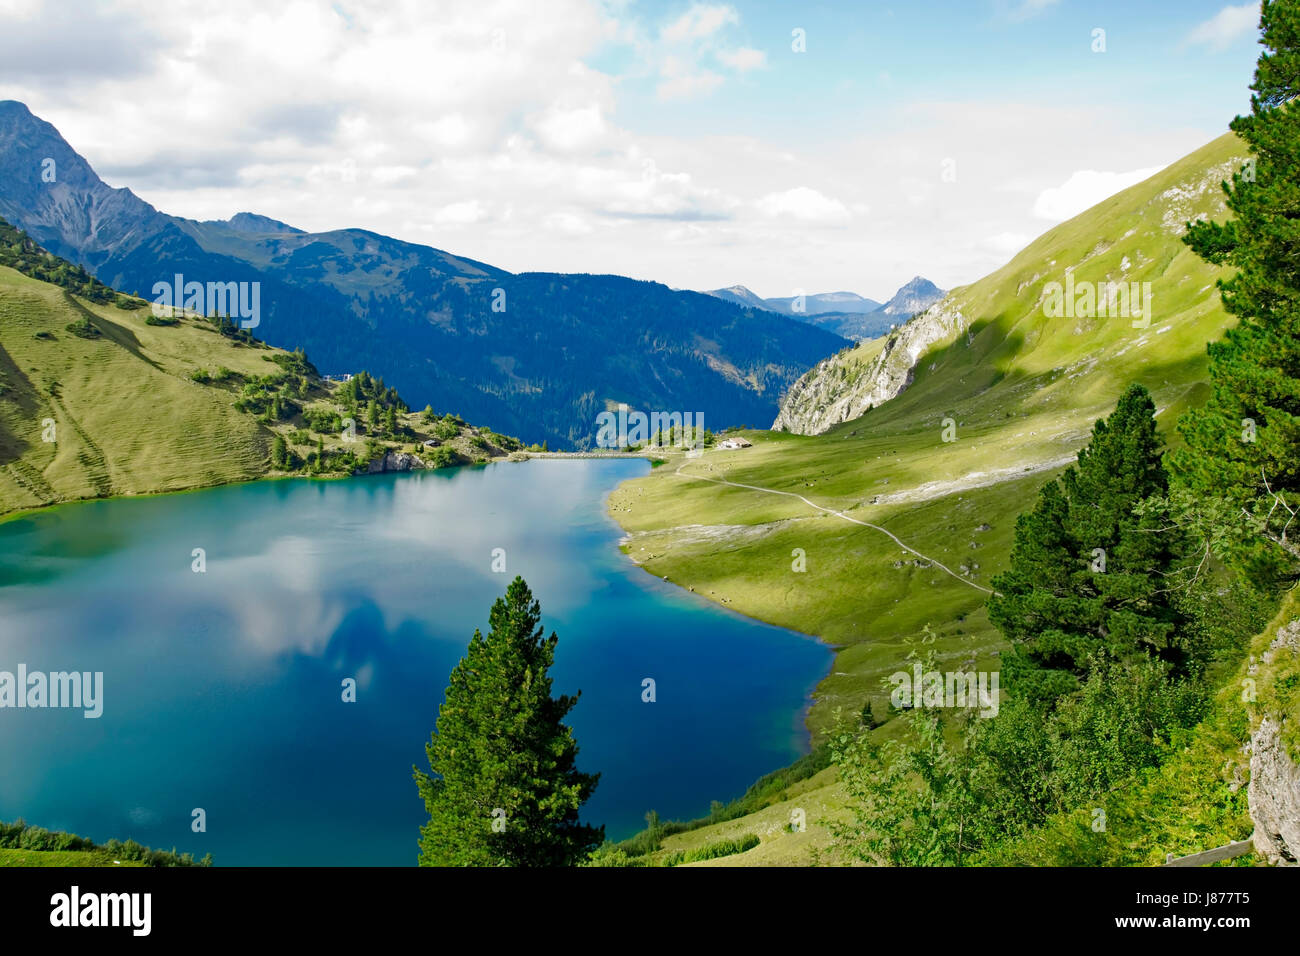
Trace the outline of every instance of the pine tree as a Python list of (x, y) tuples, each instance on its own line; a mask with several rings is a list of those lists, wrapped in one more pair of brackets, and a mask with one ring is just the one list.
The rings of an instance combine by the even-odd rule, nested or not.
[(453, 671), (427, 752), (431, 775), (416, 769), (414, 777), (430, 817), (420, 832), (420, 865), (471, 865), (566, 866), (583, 861), (603, 840), (603, 829), (579, 823), (578, 810), (594, 791), (599, 775), (579, 773), (574, 766), (578, 750), (571, 728), (561, 722), (577, 703), (579, 695), (552, 697), (550, 671), (558, 638), (553, 632), (547, 639), (540, 624), (540, 607), (523, 579), (517, 576), (490, 610), (488, 636), (475, 631), (466, 654)]
[(1247, 143), (1254, 157), (1223, 186), (1234, 219), (1222, 224), (1205, 221), (1190, 224), (1184, 241), (1207, 262), (1235, 267), (1235, 275), (1219, 282), (1224, 308), (1239, 319), (1239, 324), (1209, 348), (1212, 395), (1205, 407), (1187, 413), (1178, 426), (1188, 446), (1170, 456), (1170, 466), (1180, 483), (1196, 493), (1224, 497), (1240, 505), (1279, 492), (1293, 503), (1300, 492), (1300, 267), (1300, 112), (1293, 101), (1300, 92), (1300, 4), (1295, 0), (1264, 0), (1261, 17), (1263, 53), (1257, 62), (1250, 115), (1237, 117), (1229, 126)]
[(283, 469), (288, 467), (289, 455), (289, 451), (287, 443), (283, 435), (277, 434), (273, 442), (272, 455), (272, 461), (275, 467)]
[(992, 582), (1000, 594), (989, 600), (989, 617), (1014, 646), (1004, 660), (1005, 675), (1017, 694), (1047, 702), (1075, 689), (1098, 658), (1129, 659), (1146, 652), (1182, 665), (1185, 654), (1177, 639), (1182, 618), (1175, 606), (1166, 580), (1181, 558), (1184, 544), (1176, 531), (1159, 527), (1133, 510), (1142, 500), (1165, 493), (1169, 483), (1161, 461), (1161, 443), (1155, 428), (1153, 402), (1143, 386), (1131, 385), (1109, 418), (1096, 423), (1090, 444), (1078, 453), (1078, 463), (1042, 489), (1036, 508), (1018, 518), (1010, 568)]

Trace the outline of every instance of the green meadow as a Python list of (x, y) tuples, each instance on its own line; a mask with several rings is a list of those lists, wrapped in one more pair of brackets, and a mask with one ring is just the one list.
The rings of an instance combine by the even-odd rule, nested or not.
[[(609, 499), (609, 511), (625, 530), (624, 551), (647, 571), (754, 618), (820, 637), (838, 651), (830, 674), (818, 685), (807, 723), (817, 744), (840, 719), (855, 718), (869, 704), (877, 721), (888, 715), (887, 676), (900, 668), (911, 643), (926, 640), (942, 661), (963, 669), (996, 670), (1002, 642), (983, 609), (992, 577), (1007, 567), (1017, 514), (1031, 507), (1040, 487), (1069, 463), (1130, 381), (1151, 390), (1166, 443), (1177, 443), (1173, 425), (1184, 410), (1205, 400), (1207, 343), (1219, 338), (1229, 322), (1214, 287), (1221, 271), (1199, 260), (1180, 242), (1184, 222), (1202, 216), (1224, 218), (1220, 183), (1245, 158), (1245, 148), (1229, 134), (1041, 236), (995, 273), (950, 293), (945, 305), (962, 313), (964, 327), (919, 356), (910, 386), (897, 397), (817, 436), (746, 430), (752, 448), (706, 451), (698, 458), (670, 452), (665, 465), (620, 487)], [(797, 808), (822, 819), (841, 813), (845, 800), (831, 768), (793, 786), (756, 814), (667, 836), (664, 852), (686, 850), (753, 832), (773, 838), (738, 856), (701, 865), (809, 863), (828, 838), (821, 826), (790, 833), (790, 812)], [(1150, 282), (1151, 316), (1048, 315), (1043, 299), (1047, 283), (1064, 281), (1069, 268), (1075, 283)], [(851, 388), (883, 347), (879, 340), (848, 350), (820, 372)], [(876, 733), (891, 734), (888, 720)]]

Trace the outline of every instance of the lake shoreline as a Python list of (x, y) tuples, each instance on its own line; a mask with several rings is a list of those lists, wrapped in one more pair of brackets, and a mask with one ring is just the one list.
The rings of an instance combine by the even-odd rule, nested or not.
[(805, 754), (811, 752), (815, 745), (816, 735), (809, 722), (813, 711), (818, 701), (818, 693), (822, 686), (834, 674), (835, 660), (846, 645), (833, 643), (818, 634), (773, 621), (714, 599), (690, 586), (674, 580), (671, 575), (657, 575), (630, 554), (628, 544), (635, 532), (620, 521), (612, 506), (612, 497), (631, 482), (640, 479), (626, 479), (606, 494), (602, 503), (606, 514), (622, 533), (618, 547), (629, 562), (656, 580), (670, 584), (675, 588), (697, 597), (711, 606), (725, 610), (747, 620), (786, 631), (817, 643), (832, 653), (825, 672), (805, 693), (805, 702), (798, 719), (801, 730)]
[[(268, 473), (237, 481), (220, 481), (200, 483), (170, 489), (75, 498), (53, 501), (33, 507), (16, 509), (0, 514), (0, 525), (36, 514), (47, 513), (59, 508), (83, 503), (131, 499), (146, 499), (193, 493), (206, 490), (250, 484), (263, 481), (275, 481), (295, 478), (326, 482), (372, 477), (387, 472), (313, 475), (288, 472), (282, 473)], [(561, 460), (570, 459), (591, 460), (602, 459), (621, 460), (639, 458), (655, 461), (658, 457), (642, 452), (631, 453), (615, 452), (594, 453), (580, 452), (535, 452), (523, 451), (490, 458), (482, 462), (468, 462), (439, 469), (427, 468), (409, 469), (413, 472), (430, 471), (447, 471), (456, 469), (481, 467), (488, 464), (509, 462), (516, 463), (532, 460)]]

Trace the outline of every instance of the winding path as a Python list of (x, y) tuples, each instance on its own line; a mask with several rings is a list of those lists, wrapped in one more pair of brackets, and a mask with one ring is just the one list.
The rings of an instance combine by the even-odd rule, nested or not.
[(996, 591), (978, 584), (955, 572), (942, 563), (910, 547), (891, 532), (882, 527), (850, 516), (840, 511), (821, 506), (796, 493), (740, 483), (724, 479), (707, 477), (683, 472), (687, 464), (683, 462), (673, 474), (678, 477), (707, 481), (782, 496), (794, 497), (814, 509), (884, 534), (905, 550), (941, 569), (959, 581), (986, 594), (997, 595)]

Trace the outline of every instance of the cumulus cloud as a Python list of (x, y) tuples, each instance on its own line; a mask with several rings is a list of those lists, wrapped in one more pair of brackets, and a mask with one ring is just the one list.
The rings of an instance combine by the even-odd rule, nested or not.
[(1253, 35), (1259, 26), (1260, 18), (1260, 3), (1254, 2), (1237, 6), (1227, 5), (1212, 17), (1195, 27), (1186, 37), (1186, 45), (1202, 46), (1214, 51), (1224, 50), (1242, 38)]
[[(766, 60), (733, 7), (703, 4), (686, 10), (592, 0), (443, 0), (435, 18), (422, 0), (308, 0), (273, 6), (258, 0), (117, 0), (111, 5), (70, 0), (21, 0), (30, 15), (0, 28), (0, 98), (20, 99), (59, 130), (113, 186), (127, 186), (166, 213), (217, 220), (248, 209), (311, 231), (363, 227), (511, 269), (617, 273), (702, 290), (740, 281), (766, 296), (846, 288), (881, 299), (918, 272), (946, 287), (975, 279), (1004, 263), (1015, 239), (1047, 227), (1033, 212), (1039, 192), (1064, 191), (1078, 169), (1109, 169), (1119, 142), (1135, 167), (1172, 160), (1204, 142), (1204, 134), (1125, 110), (967, 98), (940, 103), (916, 98), (903, 82), (870, 111), (870, 123), (844, 123), (818, 143), (778, 121), (741, 132), (742, 123), (671, 123), (681, 97), (718, 95), (741, 74), (760, 86)], [(76, 59), (93, 29), (21, 34), (30, 48), (15, 50), (13, 23), (60, 22), (55, 14), (90, 23), (132, 56)], [(640, 128), (640, 96), (667, 121)], [(956, 182), (941, 179), (944, 158), (957, 159)], [(77, 59), (54, 79), (37, 68)], [(651, 101), (659, 85), (670, 107)], [(1129, 183), (1120, 180), (1082, 205)]]
[(984, 246), (995, 253), (1009, 257), (1018, 252), (1028, 244), (1031, 238), (1028, 234), (1016, 232), (1004, 231), (988, 237), (983, 242)]
[(1043, 190), (1038, 196), (1033, 207), (1033, 215), (1045, 220), (1061, 221), (1071, 218), (1112, 195), (1152, 176), (1163, 167), (1151, 167), (1125, 172), (1106, 172), (1090, 170), (1080, 170), (1073, 173), (1062, 185)]
[(742, 47), (735, 50), (725, 51), (719, 51), (716, 56), (721, 62), (739, 72), (746, 72), (750, 70), (766, 67), (766, 55), (763, 51), (746, 47)]
[(766, 54), (758, 49), (734, 43), (728, 36), (728, 30), (740, 24), (740, 16), (733, 6), (712, 4), (695, 4), (684, 13), (660, 27), (656, 41), (642, 36), (637, 42), (644, 56), (660, 77), (656, 92), (659, 99), (667, 100), (700, 97), (712, 93), (726, 81), (726, 71), (739, 74), (766, 67)]
[(1018, 2), (1008, 2), (1008, 0), (1001, 0), (1000, 9), (1003, 17), (1012, 21), (1021, 21), (1029, 19), (1056, 5), (1060, 0), (1018, 0)]
[(665, 58), (661, 66), (661, 80), (656, 91), (659, 98), (665, 100), (693, 97), (711, 92), (724, 82), (724, 78), (719, 74), (676, 56), (670, 56)]
[(716, 34), (726, 25), (739, 23), (739, 16), (735, 8), (728, 5), (695, 4), (675, 20), (663, 27), (661, 37), (669, 43), (677, 43), (708, 38)]
[(780, 192), (769, 193), (758, 200), (755, 205), (763, 215), (771, 218), (788, 217), (804, 222), (827, 223), (841, 223), (851, 218), (851, 213), (844, 203), (826, 196), (817, 190), (806, 186), (800, 186)]
[(591, 146), (601, 141), (607, 130), (600, 106), (589, 105), (570, 109), (551, 106), (535, 121), (535, 127), (543, 143), (557, 149), (569, 151)]
[(436, 211), (433, 218), (435, 223), (440, 224), (464, 225), (478, 223), (487, 217), (487, 210), (484, 204), (477, 200), (468, 200), (447, 205)]

